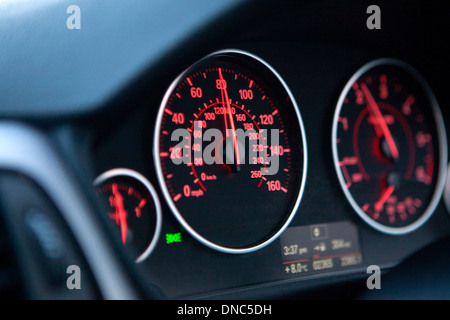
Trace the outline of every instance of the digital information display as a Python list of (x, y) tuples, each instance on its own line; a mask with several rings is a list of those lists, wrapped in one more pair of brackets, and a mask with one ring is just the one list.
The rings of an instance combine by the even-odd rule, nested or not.
[(351, 222), (339, 222), (331, 223), (287, 228), (280, 238), (282, 255), (282, 271), (288, 277), (299, 277), (308, 276), (346, 270), (362, 266), (362, 254), (360, 248), (357, 228)]

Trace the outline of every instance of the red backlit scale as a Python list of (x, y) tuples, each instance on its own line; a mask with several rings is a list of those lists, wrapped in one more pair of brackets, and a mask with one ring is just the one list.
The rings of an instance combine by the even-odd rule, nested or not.
[(210, 55), (191, 66), (176, 79), (168, 90), (162, 102), (156, 125), (154, 155), (159, 180), (164, 194), (175, 217), (194, 238), (211, 248), (225, 253), (247, 253), (261, 248), (273, 241), (287, 226), (296, 212), (303, 192), (306, 174), (306, 143), (302, 120), (293, 96), (280, 76), (263, 60), (246, 52), (235, 50), (225, 50)]
[(137, 219), (142, 218), (142, 210), (147, 203), (147, 200), (138, 192), (131, 186), (125, 184), (120, 184), (115, 182), (106, 185), (98, 191), (102, 193), (111, 192), (108, 198), (110, 206), (113, 210), (113, 211), (109, 213), (109, 217), (114, 220), (117, 225), (120, 226), (122, 243), (125, 245), (127, 244), (127, 237), (128, 225), (127, 221), (129, 213), (125, 209), (123, 193), (136, 199), (138, 202), (136, 206), (134, 206), (134, 212), (130, 212), (130, 214), (134, 214)]
[(403, 234), (417, 229), (430, 217), (440, 199), (444, 185), (445, 169), (447, 158), (447, 141), (442, 116), (434, 96), (422, 77), (410, 66), (400, 61), (392, 59), (379, 59), (365, 65), (349, 80), (341, 95), (336, 109), (332, 141), (334, 161), (340, 184), (348, 200), (357, 213), (370, 225), (380, 231), (390, 234)]
[(142, 262), (151, 254), (157, 243), (160, 234), (162, 217), (160, 205), (156, 192), (153, 187), (147, 179), (139, 173), (133, 170), (125, 168), (115, 168), (107, 171), (100, 175), (94, 182), (98, 196), (104, 198), (109, 206), (107, 206), (108, 211), (107, 215), (115, 224), (120, 231), (120, 237), (124, 246), (133, 248), (136, 252), (137, 256), (136, 262)]

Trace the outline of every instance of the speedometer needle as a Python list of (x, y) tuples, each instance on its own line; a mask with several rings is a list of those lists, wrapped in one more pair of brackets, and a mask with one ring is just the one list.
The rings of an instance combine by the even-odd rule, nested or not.
[[(377, 104), (365, 83), (361, 83), (360, 86), (366, 99), (368, 103), (369, 108), (375, 121), (378, 125), (381, 130), (384, 137), (388, 145), (391, 155), (394, 159), (398, 159), (399, 155), (399, 152), (396, 145), (391, 133), (385, 120)], [(380, 136), (379, 131), (377, 131), (377, 134)]]
[[(220, 85), (222, 96), (222, 104), (224, 108), (226, 108), (229, 118), (231, 127), (233, 143), (235, 153), (236, 163), (236, 168), (238, 172), (239, 170), (240, 160), (239, 149), (234, 121), (232, 115), (230, 103), (228, 96), (228, 94), (226, 88), (226, 82), (225, 82), (223, 77), (221, 68), (219, 68), (219, 75)], [(225, 118), (225, 124), (227, 127), (227, 123)], [(225, 100), (226, 102), (226, 107), (225, 104)], [(227, 132), (228, 134), (228, 131), (226, 127)]]

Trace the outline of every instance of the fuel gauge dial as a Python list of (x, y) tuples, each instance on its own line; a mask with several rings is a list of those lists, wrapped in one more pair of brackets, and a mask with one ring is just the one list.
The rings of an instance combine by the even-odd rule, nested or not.
[(124, 246), (132, 248), (136, 251), (137, 255), (136, 263), (141, 262), (147, 258), (155, 247), (160, 234), (161, 224), (161, 211), (160, 204), (155, 191), (150, 182), (143, 176), (137, 172), (129, 169), (119, 168), (107, 171), (99, 176), (94, 182), (98, 197), (103, 197), (109, 205), (107, 215), (114, 223), (120, 231), (121, 240)]

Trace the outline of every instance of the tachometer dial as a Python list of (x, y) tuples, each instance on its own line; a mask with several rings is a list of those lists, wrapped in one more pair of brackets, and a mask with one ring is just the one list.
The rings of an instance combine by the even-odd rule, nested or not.
[(429, 218), (439, 201), (444, 185), (447, 156), (446, 138), (442, 116), (434, 96), (422, 77), (413, 69), (404, 63), (393, 59), (379, 59), (364, 66), (352, 77), (345, 87), (339, 99), (334, 121), (332, 142), (335, 165), (341, 186), (347, 198), (357, 213), (372, 227), (389, 234), (403, 234), (415, 230)]
[(93, 182), (96, 187), (97, 196), (104, 198), (109, 206), (108, 217), (112, 220), (120, 231), (121, 240), (124, 246), (133, 248), (137, 254), (136, 262), (141, 262), (147, 258), (155, 247), (160, 234), (161, 226), (161, 213), (160, 204), (155, 191), (153, 187), (147, 179), (137, 172), (129, 169), (121, 168), (110, 170), (102, 174)]
[(162, 102), (156, 126), (154, 156), (162, 190), (175, 216), (187, 231), (200, 242), (218, 251), (229, 253), (244, 253), (260, 249), (275, 239), (286, 227), (298, 209), (304, 186), (306, 174), (306, 144), (302, 120), (293, 96), (280, 76), (265, 62), (249, 53), (233, 50), (226, 50), (209, 55), (186, 70), (171, 85)]

